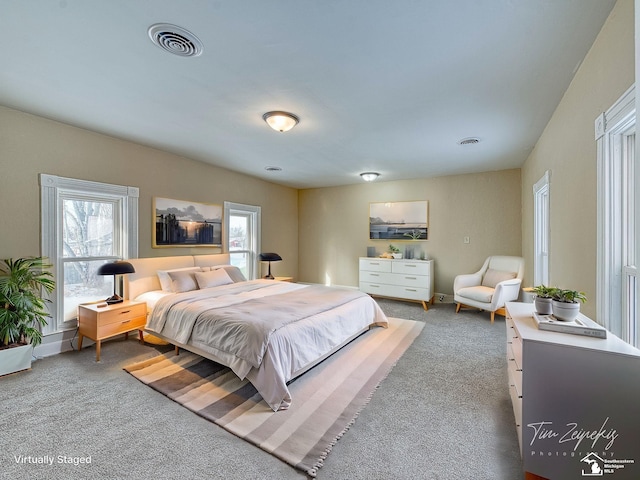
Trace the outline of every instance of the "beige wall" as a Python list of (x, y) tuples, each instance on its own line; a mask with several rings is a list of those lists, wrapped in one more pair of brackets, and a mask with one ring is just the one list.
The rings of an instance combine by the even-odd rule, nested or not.
[[(38, 172), (140, 187), (140, 224), (139, 257), (212, 252), (208, 249), (151, 249), (151, 203), (153, 195), (219, 204), (225, 200), (262, 206), (262, 250), (282, 253), (284, 261), (274, 266), (276, 275), (293, 275), (301, 281), (357, 285), (357, 257), (366, 255), (367, 245), (383, 252), (388, 242), (368, 240), (368, 203), (428, 199), (430, 240), (419, 243), (436, 264), (436, 292), (451, 293), (454, 275), (478, 268), (486, 256), (493, 254), (523, 254), (526, 260), (525, 285), (532, 282), (532, 185), (549, 169), (551, 173), (551, 283), (584, 290), (591, 299), (583, 309), (588, 315), (595, 316), (596, 234), (596, 154), (593, 125), (596, 116), (607, 109), (634, 81), (634, 17), (632, 0), (619, 0), (522, 170), (389, 182), (299, 191), (200, 163), (182, 157), (5, 108), (0, 106), (0, 226), (0, 257), (33, 255), (40, 252)], [(471, 237), (469, 245), (463, 244), (463, 236)]]
[[(542, 176), (546, 170), (550, 170), (550, 284), (585, 291), (589, 299), (581, 311), (596, 319), (596, 178), (596, 145), (594, 137), (594, 122), (597, 116), (608, 109), (634, 82), (634, 8), (632, 0), (619, 0), (578, 71), (542, 135), (522, 169), (523, 241), (522, 249), (528, 266), (533, 263), (533, 200), (532, 187)], [(533, 270), (528, 267), (525, 283), (532, 284)]]
[[(385, 252), (390, 242), (381, 240), (373, 241), (368, 238), (369, 203), (423, 200), (429, 201), (429, 240), (392, 242), (402, 248), (409, 244), (417, 244), (431, 258), (435, 259), (435, 292), (451, 294), (455, 274), (477, 271), (487, 257), (492, 254), (521, 255), (520, 169), (502, 171), (401, 181), (364, 183), (350, 186), (301, 190), (299, 196), (300, 227), (299, 232), (300, 257), (299, 262), (299, 274), (302, 281), (358, 286), (358, 257), (367, 255), (367, 246), (374, 246), (378, 253)], [(470, 244), (462, 243), (465, 236), (470, 236)]]
[(278, 274), (297, 276), (298, 230), (297, 190), (277, 185), (144, 146), (102, 135), (10, 109), (0, 107), (0, 223), (0, 258), (36, 255), (40, 253), (40, 212), (38, 174), (43, 173), (86, 180), (139, 187), (139, 257), (190, 254), (217, 253), (219, 249), (201, 248), (172, 248), (152, 249), (151, 244), (152, 212), (152, 198), (156, 196), (216, 204), (228, 201), (262, 206), (262, 250), (280, 252), (284, 261), (278, 264)]

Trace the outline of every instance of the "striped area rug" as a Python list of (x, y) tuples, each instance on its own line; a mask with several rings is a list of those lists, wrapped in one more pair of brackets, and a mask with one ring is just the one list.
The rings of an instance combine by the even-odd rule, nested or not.
[(273, 412), (249, 382), (241, 380), (226, 367), (185, 351), (176, 356), (171, 353), (129, 366), (124, 369), (144, 383), (196, 413), (314, 477), (328, 454), (368, 402), (377, 387), (422, 330), (424, 324), (420, 322), (390, 318), (390, 328), (375, 328), (362, 335), (341, 350), (288, 385), (294, 401), (288, 410)]

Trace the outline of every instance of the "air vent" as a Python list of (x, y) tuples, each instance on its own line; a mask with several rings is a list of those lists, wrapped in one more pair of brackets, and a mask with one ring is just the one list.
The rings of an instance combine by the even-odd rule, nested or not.
[(167, 52), (180, 56), (187, 57), (199, 56), (203, 51), (203, 44), (194, 34), (180, 27), (169, 24), (155, 24), (150, 27), (148, 31), (149, 36), (153, 43)]
[(458, 144), (461, 145), (471, 145), (479, 143), (480, 140), (478, 138), (474, 137), (468, 137), (470, 138), (465, 138), (459, 141)]
[(268, 166), (264, 168), (266, 169), (264, 170), (271, 172), (275, 172), (282, 171), (282, 169), (281, 167), (273, 166)]

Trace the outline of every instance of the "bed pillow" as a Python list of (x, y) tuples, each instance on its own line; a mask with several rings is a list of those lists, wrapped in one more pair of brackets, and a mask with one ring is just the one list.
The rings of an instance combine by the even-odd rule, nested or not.
[(199, 288), (201, 289), (214, 287), (224, 285), (235, 283), (233, 281), (224, 269), (220, 269), (213, 270), (206, 272), (195, 272), (194, 275)]
[(200, 267), (186, 267), (182, 268), (167, 270), (158, 270), (157, 273), (161, 286), (161, 290), (168, 292), (172, 292), (172, 281), (169, 275), (170, 272), (189, 271), (202, 271)]
[(173, 272), (168, 272), (168, 274), (171, 279), (171, 291), (175, 293), (179, 293), (186, 292), (198, 289), (198, 286), (195, 275), (200, 272), (194, 271), (175, 271)]
[(145, 292), (135, 298), (135, 301), (144, 301), (147, 305), (148, 311), (152, 310), (157, 302), (163, 297), (171, 294), (171, 292), (167, 292), (160, 290), (155, 290), (153, 291)]
[(514, 272), (509, 272), (496, 270), (492, 269), (488, 269), (485, 274), (482, 281), (482, 286), (490, 287), (491, 288), (495, 288), (498, 283), (503, 281), (513, 279), (518, 275)]
[(211, 269), (212, 271), (221, 269), (225, 271), (234, 283), (247, 281), (241, 270), (237, 267), (232, 265), (223, 265), (221, 266), (212, 266)]

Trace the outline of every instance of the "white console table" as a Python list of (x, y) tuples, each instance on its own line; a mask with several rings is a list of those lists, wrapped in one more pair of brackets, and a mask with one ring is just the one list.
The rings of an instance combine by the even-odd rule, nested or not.
[(433, 302), (434, 292), (434, 260), (411, 260), (362, 257), (359, 260), (359, 289), (364, 292), (373, 295), (395, 298), (421, 301), (424, 309), (428, 310), (427, 302)]
[(526, 478), (567, 479), (600, 476), (617, 480), (640, 479), (640, 351), (608, 332), (606, 339), (539, 330), (533, 318), (534, 304), (510, 302), (506, 304), (507, 354), (509, 387)]

